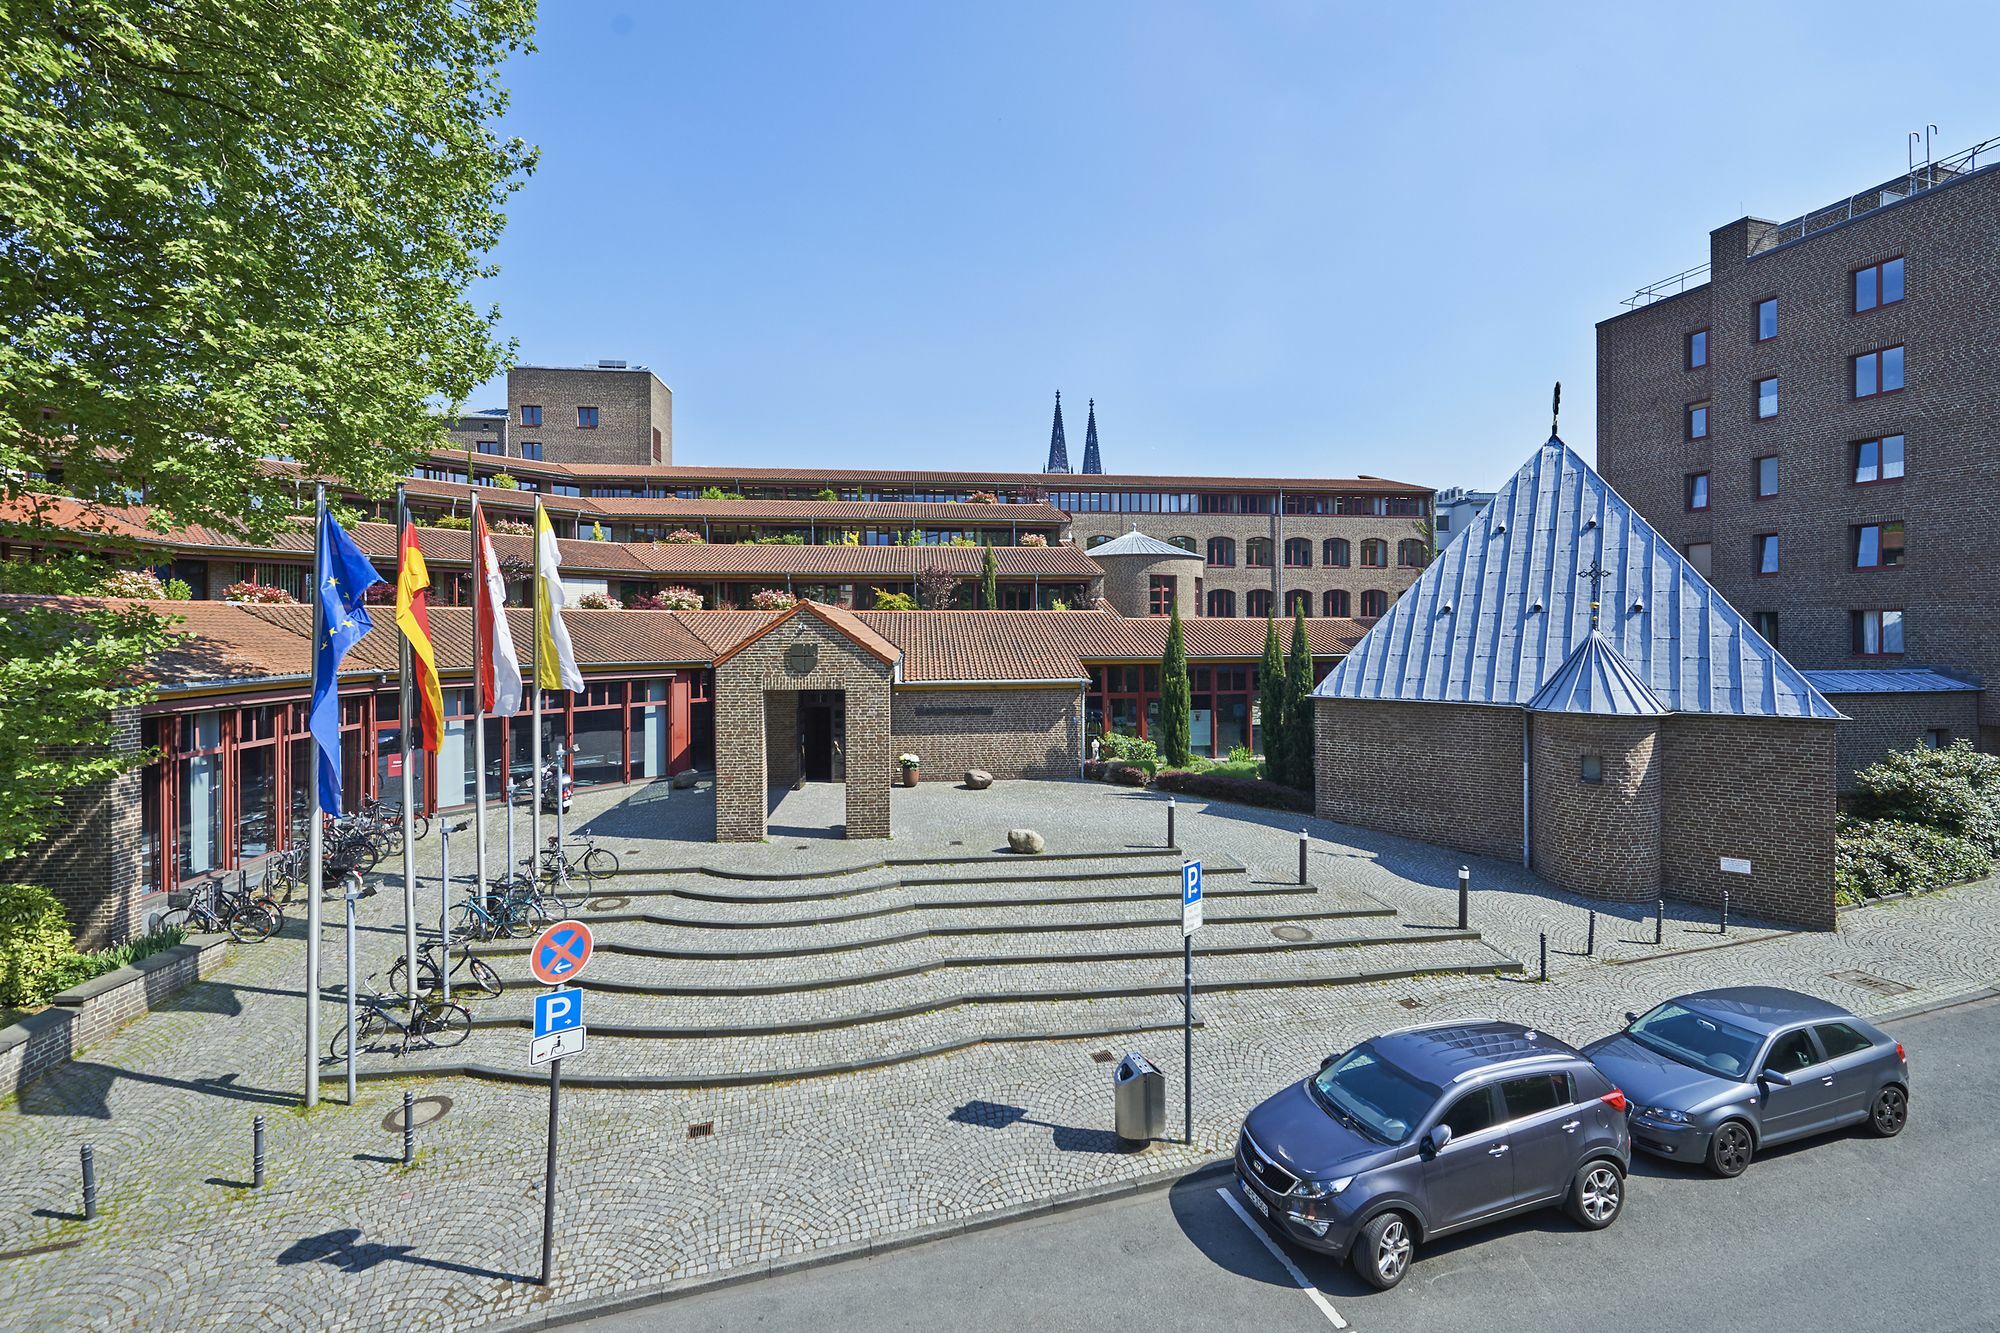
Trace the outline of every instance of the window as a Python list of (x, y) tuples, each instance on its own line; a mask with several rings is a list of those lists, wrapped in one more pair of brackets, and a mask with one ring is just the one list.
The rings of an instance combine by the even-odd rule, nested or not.
[(1853, 397), (1859, 399), (1900, 391), (1904, 386), (1904, 348), (1900, 345), (1858, 355), (1853, 358)]
[(1368, 539), (1361, 542), (1360, 555), (1360, 562), (1363, 567), (1386, 568), (1388, 564), (1388, 549), (1386, 541), (1378, 539)]
[(1086, 539), (1086, 549), (1093, 549), (1108, 542), (1112, 539), (1108, 534), (1093, 534)]
[(1156, 575), (1149, 577), (1149, 614), (1163, 616), (1170, 614), (1177, 598), (1177, 577), (1170, 575), (1165, 576)]
[(1311, 542), (1304, 538), (1290, 538), (1284, 542), (1284, 562), (1286, 567), (1291, 568), (1310, 567), (1312, 563)]
[(1499, 1089), (1506, 1119), (1514, 1120), (1546, 1113), (1571, 1103), (1568, 1074), (1556, 1072), (1503, 1080)]
[(1758, 576), (1770, 576), (1779, 573), (1779, 542), (1778, 535), (1774, 533), (1763, 533), (1753, 537), (1755, 560), (1755, 571)]
[(543, 422), (542, 409), (541, 405), (529, 405), (523, 404), (520, 410), (520, 424), (524, 426), (540, 427)]
[(1812, 1044), (1810, 1032), (1801, 1029), (1778, 1036), (1764, 1062), (1764, 1067), (1788, 1075), (1809, 1068), (1820, 1061)]
[(1686, 369), (1696, 369), (1706, 366), (1708, 359), (1708, 329), (1704, 328), (1687, 334), (1686, 355)]
[(1879, 264), (1859, 269), (1853, 273), (1853, 312), (1860, 313), (1901, 301), (1904, 295), (1904, 260), (1900, 257)]
[(1295, 589), (1285, 592), (1285, 613), (1288, 617), (1303, 614), (1308, 616), (1312, 615), (1311, 596), (1308, 591)]
[(1692, 542), (1683, 547), (1683, 553), (1692, 567), (1706, 578), (1712, 573), (1712, 542)]
[(654, 463), (660, 462), (662, 453), (662, 432), (657, 426), (651, 429), (651, 456)]
[(1706, 402), (1689, 405), (1686, 410), (1686, 426), (1687, 438), (1691, 440), (1706, 439), (1709, 433), (1709, 406)]
[(1851, 613), (1853, 653), (1864, 656), (1899, 655), (1906, 651), (1902, 610), (1859, 610)]
[(1829, 1023), (1816, 1026), (1814, 1030), (1828, 1059), (1837, 1059), (1869, 1049), (1874, 1044), (1849, 1025), (1842, 1023)]
[(1272, 544), (1268, 538), (1251, 538), (1244, 542), (1244, 562), (1247, 567), (1258, 568), (1270, 568), (1272, 561)]
[(1361, 618), (1378, 618), (1386, 613), (1387, 605), (1387, 593), (1381, 590), (1368, 590), (1361, 593)]
[(1323, 595), (1322, 601), (1323, 609), (1322, 614), (1329, 618), (1348, 618), (1352, 615), (1351, 597), (1348, 591), (1341, 589), (1329, 589)]
[(1217, 589), (1207, 592), (1207, 614), (1211, 617), (1233, 617), (1235, 613), (1235, 596), (1233, 591)]
[(1859, 485), (1898, 480), (1904, 476), (1905, 439), (1901, 434), (1856, 442), (1853, 448), (1853, 483)]
[(1245, 594), (1245, 615), (1254, 618), (1267, 618), (1271, 612), (1271, 592), (1266, 589), (1254, 589)]
[(1937, 749), (1943, 749), (1950, 744), (1950, 733), (1948, 729), (1939, 728), (1925, 731), (1919, 738), (1919, 742), (1924, 748)]
[(1197, 541), (1193, 536), (1177, 536), (1169, 539), (1169, 544), (1191, 553), (1196, 553), (1199, 549)]
[(530, 441), (523, 441), (520, 446), (521, 450), (520, 457), (527, 460), (538, 461), (543, 460), (543, 447), (540, 442)]
[(1709, 473), (1704, 472), (1685, 475), (1684, 480), (1684, 497), (1685, 507), (1691, 511), (1706, 510), (1709, 506)]
[(594, 406), (579, 406), (577, 409), (578, 429), (597, 429), (599, 422), (599, 409)]
[(1904, 523), (1900, 522), (1860, 525), (1853, 528), (1854, 568), (1859, 569), (1878, 569), (1902, 566), (1904, 553)]
[(1758, 457), (1754, 462), (1755, 497), (1760, 500), (1776, 496), (1779, 492), (1779, 461), (1777, 455)]
[(1236, 562), (1236, 545), (1233, 539), (1226, 537), (1211, 537), (1207, 544), (1206, 558), (1209, 565), (1219, 567), (1233, 567)]
[(1421, 568), (1425, 563), (1425, 543), (1419, 538), (1406, 538), (1399, 540), (1397, 550), (1397, 562), (1400, 567), (1413, 568)]
[(1351, 563), (1351, 545), (1347, 539), (1335, 537), (1326, 539), (1323, 543), (1323, 564), (1332, 567), (1348, 567)]
[(1755, 333), (1756, 341), (1763, 342), (1776, 337), (1778, 333), (1778, 298), (1774, 296), (1758, 301), (1755, 308)]
[(1777, 646), (1779, 617), (1776, 611), (1765, 610), (1753, 612), (1753, 625), (1760, 636), (1773, 646)]
[(1459, 1098), (1440, 1118), (1438, 1123), (1449, 1128), (1454, 1139), (1460, 1139), (1490, 1128), (1496, 1123), (1492, 1087), (1485, 1087), (1467, 1093)]
[(504, 447), (501, 441), (497, 439), (479, 439), (476, 443), (478, 453), (484, 455), (504, 455)]
[(1758, 380), (1755, 385), (1757, 404), (1756, 413), (1759, 420), (1774, 418), (1779, 414), (1779, 378), (1774, 376)]
[(1597, 754), (1586, 754), (1581, 756), (1580, 771), (1580, 779), (1583, 783), (1596, 785), (1602, 783), (1602, 757)]

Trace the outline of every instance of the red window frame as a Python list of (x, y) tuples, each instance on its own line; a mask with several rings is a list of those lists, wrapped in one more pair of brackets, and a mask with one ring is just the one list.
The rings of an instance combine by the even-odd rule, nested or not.
[(577, 429), (597, 429), (599, 425), (599, 408), (595, 406), (587, 406), (579, 405), (577, 409), (578, 418), (577, 423)]
[[(1850, 356), (1850, 367), (1848, 383), (1852, 401), (1871, 400), (1903, 392), (1907, 384), (1907, 359), (1906, 344), (1898, 343), (1883, 346)], [(1901, 381), (1895, 388), (1882, 388), (1883, 357), (1890, 351), (1902, 352)], [(1877, 387), (1865, 393), (1859, 391), (1858, 384), (1859, 363), (1866, 358), (1875, 358), (1874, 379)]]
[[(1850, 313), (1858, 316), (1872, 313), (1885, 307), (1900, 304), (1907, 298), (1907, 270), (1906, 255), (1900, 253), (1885, 258), (1872, 264), (1862, 265), (1849, 271)], [(1881, 294), (1884, 271), (1889, 264), (1903, 264), (1903, 293), (1892, 300), (1883, 300)], [(1875, 298), (1872, 304), (1866, 307), (1858, 305), (1859, 294), (1855, 285), (1859, 277), (1867, 273), (1873, 273)]]
[[(1876, 486), (1902, 483), (1907, 471), (1907, 438), (1901, 431), (1851, 442), (1850, 453), (1849, 483), (1853, 486)], [(1904, 440), (1903, 455), (1903, 471), (1892, 477), (1883, 475), (1885, 466), (1885, 442), (1889, 439)], [(1876, 476), (1868, 480), (1859, 479), (1861, 449), (1870, 444), (1876, 445), (1877, 459), (1875, 466)]]
[(1269, 589), (1250, 589), (1245, 595), (1245, 616), (1252, 618), (1267, 618), (1271, 613), (1271, 593)]
[(1329, 537), (1322, 542), (1322, 564), (1328, 567), (1350, 567), (1352, 560), (1352, 544), (1348, 539), (1339, 537)]
[[(1776, 498), (1780, 491), (1782, 483), (1781, 469), (1779, 465), (1780, 454), (1762, 455), (1753, 459), (1752, 478), (1753, 500), (1764, 501)], [(1767, 492), (1763, 490), (1763, 464), (1767, 462), (1773, 464), (1773, 488)]]
[(1384, 590), (1371, 589), (1362, 591), (1361, 597), (1360, 618), (1367, 619), (1378, 618), (1386, 614), (1388, 603), (1388, 595)]
[(1209, 566), (1219, 568), (1233, 568), (1236, 563), (1236, 542), (1231, 538), (1224, 535), (1208, 538), (1206, 553), (1206, 562)]
[(1213, 618), (1233, 618), (1235, 614), (1235, 595), (1232, 589), (1210, 589), (1207, 593), (1206, 615)]
[[(1775, 339), (1781, 330), (1781, 316), (1778, 306), (1778, 294), (1770, 293), (1755, 299), (1752, 304), (1752, 327), (1753, 343), (1764, 343)], [(1768, 304), (1772, 307), (1772, 330), (1768, 335), (1762, 331), (1764, 307)]]
[[(1850, 614), (1851, 636), (1851, 655), (1861, 657), (1899, 657), (1907, 654), (1907, 627), (1903, 608), (1869, 608), (1852, 610)], [(1881, 646), (1886, 640), (1886, 622), (1882, 619), (1890, 614), (1898, 617), (1897, 628), (1902, 644), (1893, 650)], [(1862, 627), (1868, 616), (1876, 617), (1876, 638), (1878, 646), (1873, 652), (1862, 647), (1863, 638)]]
[(1328, 618), (1351, 618), (1352, 600), (1348, 591), (1344, 589), (1327, 589), (1322, 596), (1322, 614)]
[(1284, 564), (1286, 568), (1310, 568), (1312, 564), (1311, 541), (1305, 538), (1293, 537), (1284, 540), (1283, 549)]
[(1271, 568), (1272, 555), (1270, 538), (1247, 538), (1243, 544), (1245, 568)]
[[(1884, 520), (1874, 523), (1853, 525), (1850, 530), (1850, 548), (1853, 569), (1859, 572), (1899, 571), (1904, 567), (1906, 558), (1907, 526), (1904, 520)], [(1862, 534), (1871, 528), (1876, 532), (1876, 558), (1874, 563), (1863, 564), (1861, 560), (1861, 548)], [(1897, 541), (1894, 560), (1889, 559), (1888, 531), (1891, 527), (1897, 530)]]
[[(1360, 552), (1360, 563), (1362, 567), (1384, 569), (1389, 568), (1389, 551), (1387, 541), (1377, 538), (1370, 538), (1362, 541)], [(1379, 553), (1380, 559), (1371, 559), (1371, 555)]]
[[(1711, 327), (1705, 326), (1688, 332), (1684, 342), (1684, 369), (1691, 370), (1705, 368), (1709, 363)], [(1699, 361), (1695, 359), (1695, 344), (1697, 338), (1701, 339), (1701, 353)]]
[[(1684, 435), (1690, 441), (1707, 439), (1710, 432), (1712, 409), (1711, 403), (1706, 400), (1688, 404), (1684, 408)], [(1696, 430), (1696, 413), (1700, 413), (1700, 430)]]
[(1688, 512), (1699, 512), (1708, 510), (1711, 500), (1711, 474), (1706, 471), (1684, 474), (1684, 509)]
[[(1756, 577), (1765, 578), (1776, 577), (1781, 571), (1781, 549), (1777, 546), (1779, 534), (1775, 532), (1760, 532), (1753, 535), (1753, 572)], [(1764, 569), (1764, 558), (1765, 544), (1767, 540), (1774, 544), (1773, 551), (1778, 558), (1773, 561), (1770, 569)]]
[(1177, 598), (1177, 575), (1150, 575), (1148, 588), (1149, 602), (1149, 614), (1156, 616), (1168, 616)]

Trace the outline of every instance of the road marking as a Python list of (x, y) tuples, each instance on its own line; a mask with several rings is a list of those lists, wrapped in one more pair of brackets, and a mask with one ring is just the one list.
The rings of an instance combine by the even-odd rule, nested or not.
[(1263, 1228), (1252, 1219), (1228, 1188), (1224, 1187), (1216, 1190), (1219, 1196), (1283, 1267), (1297, 1285), (1306, 1293), (1337, 1329), (1347, 1329), (1349, 1326), (1336, 1309), (1309, 1280)]

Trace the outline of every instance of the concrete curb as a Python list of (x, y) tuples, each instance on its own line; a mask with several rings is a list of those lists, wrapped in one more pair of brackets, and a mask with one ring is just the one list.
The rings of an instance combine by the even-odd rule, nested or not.
[(1211, 1180), (1227, 1174), (1232, 1158), (1212, 1155), (1195, 1164), (1101, 1185), (1085, 1187), (1053, 1198), (1025, 1203), (974, 1218), (803, 1255), (730, 1273), (671, 1282), (654, 1289), (564, 1307), (497, 1327), (503, 1330), (526, 1330), (558, 1327), (589, 1319), (640, 1309), (753, 1282), (893, 1252), (1174, 1186), (1184, 1180)]

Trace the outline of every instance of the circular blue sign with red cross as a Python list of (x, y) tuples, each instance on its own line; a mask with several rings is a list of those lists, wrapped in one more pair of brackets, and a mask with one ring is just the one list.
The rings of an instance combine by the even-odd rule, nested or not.
[(579, 921), (565, 920), (549, 926), (536, 940), (530, 951), (530, 969), (535, 978), (544, 984), (555, 985), (572, 981), (580, 972), (592, 953), (593, 941), (589, 928)]

